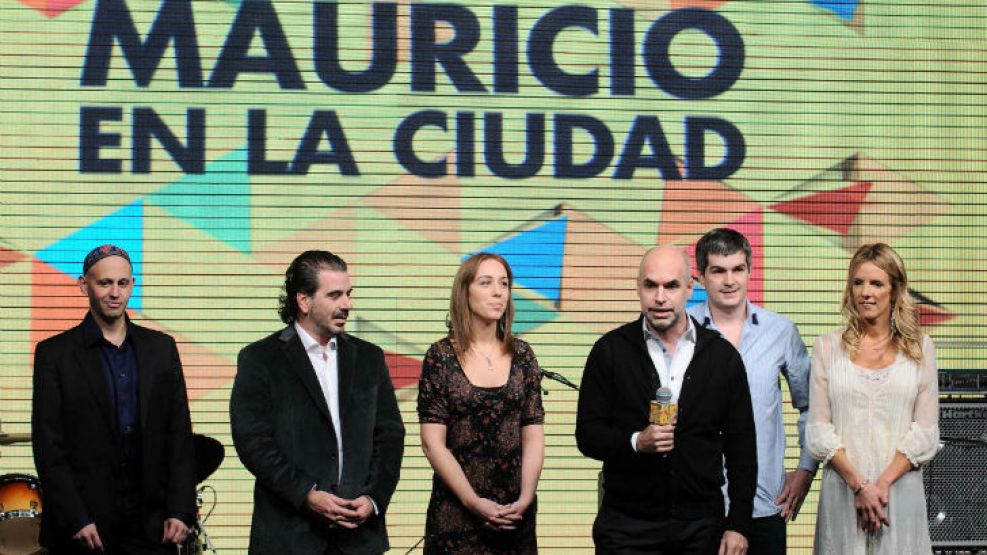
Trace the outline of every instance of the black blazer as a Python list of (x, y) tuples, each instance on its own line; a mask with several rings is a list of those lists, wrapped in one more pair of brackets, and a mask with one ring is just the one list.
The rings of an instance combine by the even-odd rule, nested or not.
[[(86, 346), (84, 328), (80, 325), (37, 344), (35, 353), (32, 427), (34, 458), (42, 488), (41, 543), (57, 550), (58, 546), (69, 542), (81, 523), (90, 520), (99, 526), (113, 523), (122, 516), (114, 495), (114, 486), (119, 480), (119, 455), (116, 417), (98, 345)], [(150, 541), (159, 542), (163, 534), (163, 521), (179, 512), (193, 517), (196, 511), (193, 443), (185, 382), (175, 341), (169, 335), (128, 322), (128, 337), (132, 343), (137, 361), (142, 455), (143, 532)]]
[(579, 450), (587, 456), (603, 461), (604, 489), (603, 504), (642, 519), (718, 517), (724, 515), (724, 502), (721, 487), (724, 481), (724, 461), (729, 479), (730, 514), (726, 516), (726, 528), (748, 535), (752, 514), (757, 472), (755, 428), (746, 373), (739, 353), (717, 333), (696, 324), (697, 341), (693, 357), (686, 371), (680, 395), (674, 448), (667, 456), (635, 453), (630, 440), (633, 433), (644, 429), (648, 424), (650, 403), (660, 383), (643, 338), (641, 318), (605, 334), (592, 348), (584, 369), (577, 408), (576, 437)]
[[(249, 553), (258, 555), (323, 554), (331, 541), (344, 553), (378, 553), (389, 549), (384, 515), (398, 481), (403, 452), (404, 428), (382, 349), (345, 333), (337, 337), (339, 393), (344, 468), (340, 479), (336, 437), (322, 389), (293, 324), (241, 350), (230, 402), (230, 415), (234, 445), (243, 464), (255, 477), (254, 506)], [(367, 494), (381, 511), (356, 529), (330, 529), (325, 520), (308, 510), (305, 496), (314, 486), (349, 500)]]

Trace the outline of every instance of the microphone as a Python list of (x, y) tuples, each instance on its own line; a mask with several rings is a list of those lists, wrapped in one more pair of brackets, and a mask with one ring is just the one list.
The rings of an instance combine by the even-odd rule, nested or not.
[(672, 424), (676, 417), (678, 409), (677, 403), (671, 402), (672, 396), (672, 391), (666, 387), (661, 387), (657, 390), (655, 399), (650, 403), (650, 410), (649, 423), (655, 425), (665, 425)]

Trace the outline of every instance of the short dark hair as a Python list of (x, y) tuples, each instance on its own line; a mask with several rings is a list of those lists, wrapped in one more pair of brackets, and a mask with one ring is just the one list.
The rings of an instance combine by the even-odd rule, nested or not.
[(342, 258), (328, 251), (318, 250), (309, 250), (298, 255), (291, 263), (285, 273), (285, 280), (279, 300), (279, 316), (284, 324), (290, 324), (296, 321), (299, 309), (296, 296), (300, 293), (307, 295), (313, 295), (319, 287), (319, 271), (326, 270), (342, 272), (347, 272), (347, 264)]
[(727, 256), (743, 251), (745, 255), (747, 267), (751, 270), (752, 254), (751, 245), (746, 237), (738, 231), (727, 228), (715, 228), (703, 235), (696, 244), (695, 254), (699, 275), (704, 275), (707, 267), (709, 254)]

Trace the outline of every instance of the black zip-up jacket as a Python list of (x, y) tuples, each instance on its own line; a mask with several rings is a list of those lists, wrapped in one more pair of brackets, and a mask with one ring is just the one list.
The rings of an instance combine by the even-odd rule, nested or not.
[(697, 340), (693, 357), (686, 371), (680, 396), (673, 450), (666, 455), (634, 452), (630, 437), (648, 426), (649, 406), (661, 382), (648, 353), (643, 334), (641, 318), (607, 333), (596, 342), (587, 359), (581, 383), (576, 423), (577, 446), (584, 455), (604, 462), (604, 505), (640, 519), (724, 517), (724, 501), (721, 489), (724, 479), (724, 461), (729, 482), (728, 493), (731, 500), (725, 528), (748, 536), (751, 523), (757, 472), (755, 429), (745, 368), (737, 350), (716, 332), (695, 324)]

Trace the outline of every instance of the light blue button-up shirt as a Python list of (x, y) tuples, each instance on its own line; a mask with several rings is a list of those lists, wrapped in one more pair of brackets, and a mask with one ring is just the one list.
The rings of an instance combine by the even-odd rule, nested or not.
[[(794, 323), (783, 316), (748, 302), (747, 314), (738, 348), (747, 372), (756, 429), (758, 473), (753, 516), (757, 518), (771, 516), (780, 512), (782, 507), (773, 503), (784, 487), (786, 472), (784, 462), (786, 443), (782, 407), (782, 395), (779, 374), (787, 379), (793, 406), (800, 411), (798, 426), (800, 453), (799, 468), (815, 473), (818, 464), (804, 447), (805, 427), (808, 416), (810, 362), (806, 348)], [(718, 332), (706, 302), (689, 308), (688, 312), (704, 327)]]

